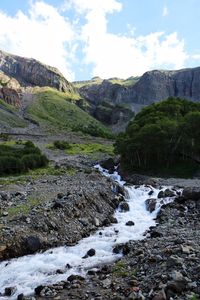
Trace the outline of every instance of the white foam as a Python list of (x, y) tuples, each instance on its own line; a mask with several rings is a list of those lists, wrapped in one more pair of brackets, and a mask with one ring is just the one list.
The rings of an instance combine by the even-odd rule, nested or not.
[[(60, 247), (49, 250), (43, 253), (39, 253), (34, 255), (30, 255), (2, 262), (0, 265), (0, 292), (3, 293), (6, 287), (17, 287), (16, 293), (8, 299), (14, 299), (21, 293), (27, 295), (31, 294), (38, 285), (52, 284), (66, 279), (70, 274), (80, 274), (84, 276), (87, 270), (93, 267), (113, 261), (120, 258), (121, 254), (113, 254), (112, 249), (116, 244), (128, 242), (130, 240), (138, 240), (144, 238), (143, 234), (149, 227), (155, 225), (155, 219), (156, 214), (159, 209), (159, 204), (155, 212), (150, 213), (146, 210), (145, 201), (149, 197), (148, 193), (153, 189), (153, 194), (151, 197), (156, 198), (159, 191), (152, 187), (139, 186), (139, 188), (129, 187), (125, 187), (128, 195), (127, 199), (130, 209), (127, 213), (116, 211), (115, 216), (118, 220), (118, 224), (114, 224), (108, 227), (103, 228), (92, 235), (81, 240), (77, 245), (70, 247)], [(101, 171), (105, 176), (109, 176), (113, 178), (121, 184), (125, 184), (121, 180), (120, 176), (116, 173), (111, 175), (106, 171), (102, 169)], [(82, 258), (90, 248), (96, 249), (96, 255), (85, 259)], [(126, 226), (126, 221), (132, 221), (136, 224), (133, 226)], [(64, 274), (55, 274), (58, 269), (64, 270)], [(64, 268), (68, 264), (73, 267), (70, 269)], [(1, 299), (6, 299), (8, 298), (2, 296)]]

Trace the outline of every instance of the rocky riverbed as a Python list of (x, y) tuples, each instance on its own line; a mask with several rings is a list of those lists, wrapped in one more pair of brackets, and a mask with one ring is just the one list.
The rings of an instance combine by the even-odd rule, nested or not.
[(113, 185), (110, 180), (102, 176), (97, 171), (91, 171), (89, 175), (84, 171), (79, 171), (74, 174), (59, 176), (48, 176), (34, 180), (29, 180), (24, 183), (17, 183), (1, 187), (0, 198), (1, 205), (0, 228), (1, 235), (0, 254), (0, 259), (5, 259), (22, 255), (37, 252), (36, 251), (66, 244), (71, 245), (75, 243), (82, 238), (87, 236), (99, 227), (103, 225), (107, 225), (114, 221), (112, 216), (120, 201), (120, 197), (116, 196)]
[(170, 300), (174, 299), (185, 300), (193, 300), (200, 299), (200, 225), (199, 221), (200, 213), (200, 189), (189, 188), (184, 190), (183, 195), (176, 198), (174, 202), (163, 206), (157, 218), (158, 225), (150, 230), (146, 238), (140, 241), (131, 241), (121, 248), (124, 254), (123, 258), (114, 264), (103, 266), (95, 270), (89, 271), (86, 279), (74, 276), (69, 278), (63, 283), (46, 288), (42, 287), (36, 291), (38, 295), (35, 299), (44, 299), (46, 293), (54, 291), (54, 299), (96, 299), (100, 300), (107, 299), (118, 300), (135, 299)]
[[(101, 300), (105, 299), (122, 300), (128, 299), (149, 300), (195, 300), (200, 298), (200, 255), (200, 224), (199, 220), (200, 214), (200, 184), (198, 179), (191, 180), (177, 179), (167, 179), (143, 177), (135, 175), (129, 182), (136, 185), (136, 190), (139, 184), (144, 184), (159, 188), (163, 185), (169, 185), (174, 186), (176, 191), (180, 188), (184, 188), (183, 196), (170, 189), (172, 194), (168, 191), (156, 199), (149, 191), (149, 199), (146, 203), (147, 208), (154, 213), (156, 203), (166, 197), (176, 196), (176, 201), (163, 205), (156, 219), (157, 225), (146, 232), (144, 240), (132, 241), (114, 248), (114, 253), (123, 253), (123, 257), (114, 264), (98, 265), (94, 269), (89, 269), (86, 277), (71, 274), (68, 278), (52, 285), (40, 286), (36, 289), (34, 297), (26, 297), (21, 294), (18, 299), (77, 299)], [(1, 185), (0, 200), (1, 205), (0, 228), (0, 260), (33, 253), (54, 247), (65, 245), (70, 246), (95, 231), (102, 226), (107, 226), (112, 223), (116, 223), (113, 213), (123, 199), (123, 191), (118, 184), (114, 184), (109, 178), (104, 177), (96, 171), (90, 168), (91, 163), (88, 158), (80, 157), (75, 157), (71, 160), (65, 157), (59, 160), (59, 168), (69, 168), (64, 174), (33, 177), (28, 177), (24, 180)], [(11, 286), (5, 291), (7, 296), (14, 294)], [(129, 224), (130, 228), (134, 226), (134, 220), (130, 220)], [(90, 249), (94, 252), (85, 255), (95, 255), (96, 249)], [(58, 273), (62, 274), (62, 270), (58, 269)], [(69, 169), (75, 165), (75, 169)]]

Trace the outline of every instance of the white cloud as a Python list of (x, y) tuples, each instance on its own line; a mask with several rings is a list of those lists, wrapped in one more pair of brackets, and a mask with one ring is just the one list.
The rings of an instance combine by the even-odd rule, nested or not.
[(73, 54), (75, 51), (75, 45), (72, 43), (75, 36), (72, 26), (64, 17), (60, 15), (56, 8), (42, 1), (38, 1), (30, 6), (30, 9), (27, 15), (20, 10), (15, 16), (11, 17), (0, 11), (0, 24), (4, 24), (0, 28), (0, 49), (22, 56), (32, 57), (41, 61), (44, 63), (57, 67), (68, 79), (73, 79), (74, 75), (71, 66), (71, 62), (73, 59)]
[(164, 5), (163, 9), (162, 16), (165, 17), (169, 15), (169, 11), (167, 5)]
[[(130, 76), (143, 74), (147, 70), (162, 68), (167, 68), (174, 69), (183, 67), (188, 56), (184, 49), (184, 40), (180, 39), (176, 32), (167, 35), (163, 32), (154, 32), (144, 36), (136, 36), (136, 30), (128, 31), (123, 34), (113, 34), (108, 31), (108, 14), (119, 13), (123, 8), (120, 0), (67, 0), (58, 9), (40, 0), (33, 2), (27, 15), (20, 10), (16, 15), (11, 17), (0, 11), (0, 23), (4, 25), (0, 27), (0, 49), (20, 55), (29, 57), (33, 57), (45, 63), (56, 67), (70, 80), (74, 80), (74, 73), (73, 66), (79, 64), (80, 68), (93, 68), (91, 76), (100, 76), (103, 78), (116, 77), (126, 78)], [(74, 14), (69, 14), (71, 9)], [(68, 19), (62, 15), (68, 16)], [(79, 51), (78, 55), (77, 47)]]
[(192, 55), (192, 59), (196, 60), (200, 60), (200, 54), (194, 54), (196, 55)]
[(167, 36), (164, 32), (157, 32), (144, 36), (134, 36), (134, 32), (128, 36), (109, 33), (107, 27), (107, 14), (115, 11), (119, 11), (123, 8), (118, 1), (113, 0), (107, 1), (109, 0), (70, 0), (76, 10), (85, 17), (86, 23), (82, 28), (80, 37), (85, 46), (84, 46), (83, 50), (85, 54), (85, 63), (88, 64), (90, 63), (94, 65), (92, 76), (99, 76), (103, 78), (107, 78), (115, 76), (125, 78), (134, 75), (141, 75), (146, 71), (151, 69), (168, 67), (171, 68), (180, 68), (184, 66), (184, 63), (187, 58), (187, 55), (184, 50), (184, 41), (178, 39), (177, 33), (173, 33)]

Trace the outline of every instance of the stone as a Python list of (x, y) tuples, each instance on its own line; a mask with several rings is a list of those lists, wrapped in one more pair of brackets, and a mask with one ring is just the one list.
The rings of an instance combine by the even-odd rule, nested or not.
[(17, 300), (25, 300), (24, 294), (22, 293), (23, 294), (19, 294), (17, 298)]
[(4, 296), (12, 296), (14, 293), (15, 295), (16, 289), (17, 291), (16, 287), (6, 287), (5, 290), (4, 294), (6, 295)]
[(93, 220), (94, 225), (97, 227), (101, 226), (100, 225), (100, 223), (99, 219), (95, 217)]
[(183, 191), (182, 195), (185, 199), (196, 200), (200, 200), (200, 187), (187, 187), (189, 188), (185, 188)]
[(91, 257), (95, 255), (96, 253), (95, 249), (91, 248), (91, 249), (87, 251), (87, 255)]
[(166, 300), (166, 298), (167, 300), (166, 295), (164, 290), (159, 291), (155, 296), (154, 296), (152, 300)]
[(120, 212), (126, 212), (130, 210), (129, 205), (127, 202), (124, 201), (119, 204), (119, 208)]
[(128, 223), (127, 221), (125, 225), (128, 226), (134, 226), (136, 224), (132, 221), (128, 221)]
[(41, 291), (43, 290), (44, 286), (40, 285), (41, 286), (36, 287), (34, 291), (35, 291), (35, 295), (40, 296)]
[(39, 237), (33, 236), (28, 236), (25, 240), (25, 244), (29, 253), (33, 253), (41, 249), (41, 243)]
[(155, 210), (157, 202), (157, 199), (153, 198), (152, 198), (145, 200), (146, 209), (151, 213)]
[(182, 273), (178, 271), (174, 270), (173, 272), (172, 270), (171, 277), (172, 279), (176, 281), (179, 281), (183, 279), (184, 277)]
[(71, 275), (66, 279), (70, 282), (72, 282), (76, 280), (80, 281), (84, 281), (85, 279), (85, 278), (79, 275)]
[(8, 212), (6, 211), (5, 211), (1, 214), (5, 217), (8, 216)]

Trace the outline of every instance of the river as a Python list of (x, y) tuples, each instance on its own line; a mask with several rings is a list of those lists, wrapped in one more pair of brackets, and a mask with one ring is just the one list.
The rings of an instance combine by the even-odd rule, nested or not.
[[(155, 219), (160, 207), (160, 200), (158, 200), (157, 206), (155, 211), (151, 213), (146, 210), (145, 200), (149, 198), (149, 192), (152, 191), (151, 198), (156, 198), (160, 190), (153, 187), (143, 185), (139, 187), (129, 186), (125, 186), (126, 194), (126, 200), (129, 205), (129, 211), (125, 212), (116, 211), (114, 216), (118, 219), (118, 223), (110, 226), (101, 228), (95, 233), (90, 236), (79, 241), (77, 245), (69, 247), (57, 247), (44, 252), (25, 256), (0, 263), (0, 291), (3, 295), (5, 287), (15, 287), (15, 292), (9, 299), (16, 299), (19, 294), (29, 295), (34, 293), (35, 286), (46, 285), (65, 280), (72, 274), (77, 274), (85, 276), (88, 269), (96, 268), (100, 265), (112, 262), (120, 258), (123, 254), (114, 254), (112, 250), (115, 245), (128, 242), (130, 240), (138, 240), (144, 238), (144, 234), (150, 227), (155, 225)], [(111, 175), (99, 166), (97, 166), (104, 176), (110, 177), (122, 185), (124, 184), (117, 172)], [(90, 248), (96, 249), (96, 253), (93, 257), (83, 258)], [(127, 221), (133, 221), (135, 225), (130, 227), (126, 225)], [(58, 274), (57, 270), (62, 270), (63, 274)], [(8, 299), (6, 296), (0, 296), (1, 299)], [(173, 199), (165, 199), (168, 202)], [(70, 264), (71, 268), (67, 268)], [(166, 186), (161, 189), (166, 189)]]

